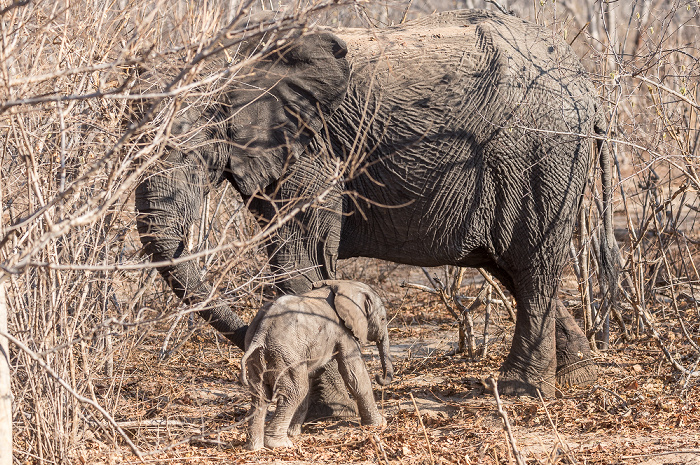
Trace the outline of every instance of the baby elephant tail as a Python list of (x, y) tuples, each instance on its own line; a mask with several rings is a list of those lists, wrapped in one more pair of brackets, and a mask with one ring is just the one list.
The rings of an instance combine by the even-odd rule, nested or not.
[[(241, 383), (245, 386), (251, 386), (248, 379), (248, 375), (249, 363), (252, 372), (255, 368), (256, 357), (259, 365), (262, 369), (262, 365), (264, 362), (263, 352), (260, 345), (253, 343), (244, 354), (241, 360), (241, 368), (240, 379)], [(254, 357), (250, 359), (252, 355)]]

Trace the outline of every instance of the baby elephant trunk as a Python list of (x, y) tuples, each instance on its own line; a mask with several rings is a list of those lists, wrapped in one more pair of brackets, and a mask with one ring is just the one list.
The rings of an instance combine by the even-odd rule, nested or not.
[(385, 329), (383, 337), (377, 343), (378, 348), (383, 371), (383, 376), (377, 375), (376, 380), (380, 385), (385, 386), (392, 382), (394, 374), (393, 364), (390, 353), (390, 345), (388, 335), (388, 331)]

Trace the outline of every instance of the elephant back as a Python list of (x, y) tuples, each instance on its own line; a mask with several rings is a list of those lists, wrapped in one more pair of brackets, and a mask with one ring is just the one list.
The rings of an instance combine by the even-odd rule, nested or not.
[[(436, 14), (413, 20), (396, 27), (368, 31), (364, 29), (340, 29), (335, 32), (346, 42), (353, 73), (351, 83), (368, 99), (390, 105), (392, 98), (404, 99), (393, 106), (422, 105), (429, 108), (440, 104), (438, 95), (443, 95), (448, 109), (460, 107), (460, 100), (467, 98), (474, 100), (463, 107), (501, 125), (525, 108), (536, 127), (551, 126), (547, 120), (553, 109), (566, 112), (559, 120), (582, 119), (585, 125), (591, 126), (595, 110), (596, 92), (577, 56), (568, 44), (551, 31), (517, 17), (484, 10), (460, 10)], [(426, 98), (432, 90), (434, 97)], [(550, 104), (542, 105), (543, 98)], [(584, 114), (580, 114), (582, 102)]]

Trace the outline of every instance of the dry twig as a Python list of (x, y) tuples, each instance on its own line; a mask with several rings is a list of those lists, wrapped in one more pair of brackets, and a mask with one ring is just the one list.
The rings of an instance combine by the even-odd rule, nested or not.
[(504, 409), (497, 388), (497, 383), (493, 376), (491, 376), (486, 379), (486, 387), (492, 391), (496, 402), (497, 410), (503, 421), (504, 428), (507, 434), (508, 440), (517, 464), (520, 465), (525, 465), (525, 462), (517, 446), (517, 444), (511, 428), (507, 413)]
[(430, 459), (430, 463), (433, 465), (435, 464), (435, 460), (433, 455), (429, 437), (428, 436), (427, 431), (423, 422), (421, 414), (419, 409), (416, 403), (412, 393), (409, 393), (412, 402), (418, 419), (420, 425), (422, 429), (429, 453)]

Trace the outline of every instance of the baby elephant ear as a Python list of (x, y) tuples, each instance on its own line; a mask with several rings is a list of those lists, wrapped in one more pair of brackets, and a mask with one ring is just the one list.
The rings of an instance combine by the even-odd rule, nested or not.
[(334, 302), (336, 311), (345, 325), (362, 344), (367, 343), (368, 330), (367, 313), (369, 302), (369, 296), (358, 286), (352, 282), (332, 281), (326, 281), (335, 295)]

